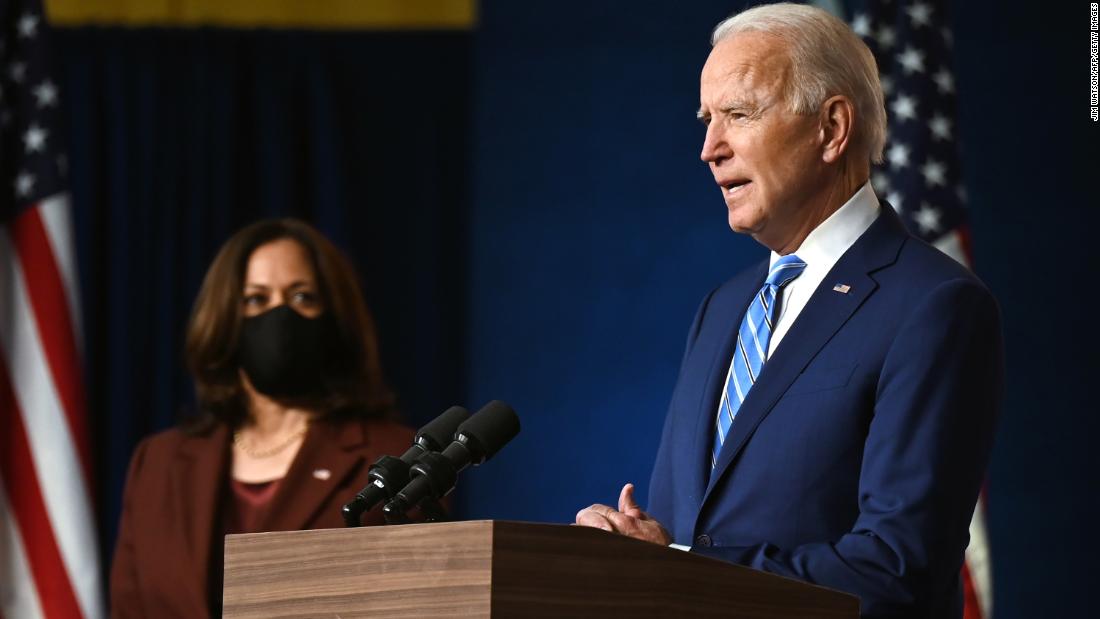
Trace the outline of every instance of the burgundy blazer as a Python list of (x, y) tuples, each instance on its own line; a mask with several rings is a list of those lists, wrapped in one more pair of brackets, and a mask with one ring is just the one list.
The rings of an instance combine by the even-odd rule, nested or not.
[[(110, 579), (111, 617), (141, 617), (207, 617), (220, 606), (221, 561), (217, 555), (223, 548), (221, 507), (229, 476), (230, 432), (221, 425), (206, 436), (189, 436), (175, 428), (144, 439), (135, 449), (126, 484), (119, 532)], [(411, 444), (415, 431), (396, 423), (380, 420), (313, 423), (271, 503), (259, 530), (275, 531), (342, 527), (341, 507), (366, 485), (369, 465), (382, 454), (401, 455)], [(364, 516), (364, 524), (383, 524), (380, 506)]]

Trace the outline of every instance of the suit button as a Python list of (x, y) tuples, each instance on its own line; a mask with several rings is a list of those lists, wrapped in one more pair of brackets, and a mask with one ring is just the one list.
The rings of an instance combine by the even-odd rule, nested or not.
[(710, 536), (706, 534), (703, 534), (696, 537), (695, 541), (695, 545), (705, 547), (710, 547), (712, 544), (712, 540)]

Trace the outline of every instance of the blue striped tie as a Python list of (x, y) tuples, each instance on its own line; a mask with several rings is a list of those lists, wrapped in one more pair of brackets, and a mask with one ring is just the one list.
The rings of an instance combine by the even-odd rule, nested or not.
[(777, 301), (779, 290), (802, 273), (807, 264), (793, 254), (779, 258), (772, 266), (764, 285), (751, 303), (741, 323), (730, 369), (722, 396), (716, 422), (716, 430), (711, 459), (712, 469), (717, 463), (719, 454), (739, 408), (759, 375), (765, 361), (775, 321), (779, 314)]

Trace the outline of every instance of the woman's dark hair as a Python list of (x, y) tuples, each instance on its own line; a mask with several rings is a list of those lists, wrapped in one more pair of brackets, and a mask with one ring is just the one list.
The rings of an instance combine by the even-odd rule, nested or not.
[(247, 415), (237, 359), (238, 342), (243, 315), (242, 298), (248, 261), (255, 250), (266, 243), (282, 239), (293, 239), (304, 247), (311, 261), (325, 309), (335, 320), (343, 348), (339, 361), (331, 364), (326, 377), (329, 392), (320, 398), (301, 403), (318, 410), (322, 416), (352, 411), (363, 416), (396, 417), (394, 395), (386, 383), (381, 370), (378, 341), (373, 320), (363, 298), (354, 268), (344, 254), (311, 225), (296, 219), (284, 218), (258, 221), (237, 232), (222, 246), (206, 274), (193, 307), (186, 333), (185, 352), (186, 364), (194, 380), (201, 417), (188, 429), (198, 432), (206, 431), (216, 419), (236, 429)]

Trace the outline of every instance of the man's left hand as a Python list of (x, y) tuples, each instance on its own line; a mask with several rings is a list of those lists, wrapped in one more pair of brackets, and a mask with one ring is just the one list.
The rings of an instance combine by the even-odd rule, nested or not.
[(645, 541), (667, 546), (671, 541), (671, 537), (662, 525), (647, 514), (636, 503), (633, 496), (634, 486), (628, 482), (623, 488), (619, 497), (618, 510), (602, 504), (595, 504), (578, 512), (575, 524), (597, 528)]

